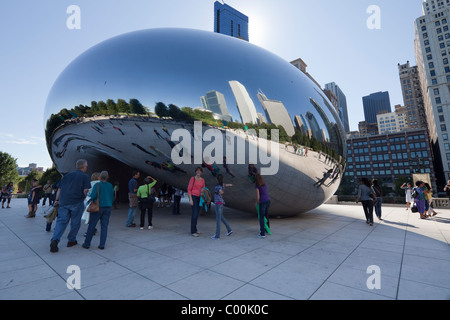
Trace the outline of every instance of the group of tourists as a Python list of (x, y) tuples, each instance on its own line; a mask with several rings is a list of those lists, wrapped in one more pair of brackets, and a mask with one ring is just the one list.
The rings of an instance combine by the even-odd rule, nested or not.
[[(76, 170), (64, 175), (57, 185), (57, 190), (53, 204), (54, 213), (47, 215), (47, 231), (50, 231), (52, 221), (56, 218), (56, 223), (50, 243), (50, 251), (54, 253), (59, 251), (59, 244), (66, 229), (70, 225), (67, 247), (72, 247), (78, 244), (77, 237), (83, 220), (88, 225), (82, 248), (90, 249), (92, 239), (97, 230), (96, 226), (100, 221), (100, 242), (98, 248), (104, 250), (106, 243), (111, 212), (115, 199), (115, 187), (108, 181), (109, 175), (108, 171), (96, 172), (90, 178), (86, 173), (88, 166), (87, 160), (79, 159), (76, 164)], [(134, 220), (136, 209), (140, 208), (140, 229), (144, 230), (146, 219), (148, 231), (153, 229), (152, 217), (156, 194), (154, 189), (158, 181), (150, 176), (144, 177), (143, 184), (139, 186), (138, 181), (141, 173), (135, 169), (128, 184), (129, 209), (126, 223), (126, 227), (136, 227)], [(205, 193), (210, 191), (205, 185), (205, 181), (201, 176), (203, 172), (202, 166), (195, 169), (195, 175), (190, 179), (187, 190), (192, 211), (190, 233), (194, 237), (199, 237), (200, 233), (197, 228), (197, 224), (201, 206), (205, 204)], [(263, 238), (270, 229), (269, 215), (270, 199), (266, 185), (257, 169), (253, 165), (252, 170), (256, 196), (256, 204), (259, 215), (260, 230), (258, 237)], [(224, 176), (219, 173), (214, 190), (214, 197), (216, 220), (216, 230), (211, 239), (220, 239), (221, 231), (221, 224), (224, 224), (227, 232), (225, 236), (230, 236), (233, 231), (223, 213), (225, 202), (225, 190), (234, 185), (224, 183)], [(34, 216), (38, 189), (42, 188), (35, 179), (29, 199), (30, 212), (29, 217)], [(181, 189), (175, 189), (174, 196), (173, 214), (179, 214), (181, 195)]]
[[(406, 191), (406, 210), (410, 210), (415, 213), (418, 212), (421, 219), (426, 219), (437, 215), (438, 214), (435, 210), (434, 212), (432, 199), (433, 195), (433, 191), (431, 187), (428, 183), (421, 181), (417, 181), (414, 188), (411, 183), (404, 183), (400, 188)], [(382, 214), (381, 210), (383, 193), (377, 179), (373, 179), (371, 184), (367, 178), (362, 178), (360, 186), (358, 188), (356, 203), (361, 202), (366, 219), (366, 223), (373, 227), (373, 212), (375, 209), (375, 213), (379, 220), (382, 221)], [(450, 191), (450, 180), (444, 191), (447, 189)]]
[(101, 229), (99, 249), (104, 249), (107, 237), (109, 221), (114, 200), (114, 189), (111, 183), (108, 182), (109, 174), (107, 171), (102, 171), (99, 175), (99, 180), (93, 180), (91, 184), (91, 178), (86, 174), (88, 168), (88, 164), (86, 160), (81, 159), (76, 162), (76, 170), (65, 175), (58, 184), (58, 190), (56, 194), (54, 205), (57, 209), (57, 219), (50, 245), (50, 252), (59, 252), (58, 245), (66, 229), (70, 225), (67, 247), (72, 247), (78, 244), (76, 238), (81, 225), (82, 217), (86, 207), (85, 200), (89, 193), (90, 202), (96, 203), (98, 208), (89, 212), (89, 224), (84, 242), (82, 246), (87, 249), (90, 247), (92, 238), (95, 232), (97, 223), (100, 221)]

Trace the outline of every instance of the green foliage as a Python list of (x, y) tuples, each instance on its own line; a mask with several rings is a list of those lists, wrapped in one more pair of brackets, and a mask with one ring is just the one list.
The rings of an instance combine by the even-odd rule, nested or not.
[(10, 154), (4, 152), (0, 152), (0, 186), (2, 187), (9, 183), (9, 182), (13, 182), (15, 185), (19, 180), (19, 176), (17, 170), (17, 162), (16, 164), (17, 159), (13, 158)]

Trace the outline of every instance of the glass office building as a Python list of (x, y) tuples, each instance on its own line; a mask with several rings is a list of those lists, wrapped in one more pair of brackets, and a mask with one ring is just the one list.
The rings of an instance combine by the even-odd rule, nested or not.
[(214, 32), (223, 34), (249, 41), (248, 25), (249, 21), (248, 17), (235, 9), (226, 4), (223, 4), (217, 1), (214, 4), (215, 19), (214, 20)]
[(377, 114), (381, 112), (391, 113), (391, 107), (389, 93), (387, 92), (377, 92), (364, 97), (363, 98), (363, 105), (364, 109), (365, 121), (369, 124), (377, 123)]

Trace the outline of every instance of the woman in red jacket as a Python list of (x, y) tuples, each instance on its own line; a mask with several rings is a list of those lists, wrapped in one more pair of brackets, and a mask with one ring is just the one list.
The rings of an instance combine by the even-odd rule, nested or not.
[(188, 193), (192, 209), (191, 224), (191, 235), (195, 237), (199, 237), (199, 233), (197, 229), (197, 221), (200, 209), (199, 205), (201, 193), (205, 187), (205, 180), (201, 176), (203, 171), (201, 167), (197, 167), (195, 171), (196, 175), (190, 179), (188, 187)]

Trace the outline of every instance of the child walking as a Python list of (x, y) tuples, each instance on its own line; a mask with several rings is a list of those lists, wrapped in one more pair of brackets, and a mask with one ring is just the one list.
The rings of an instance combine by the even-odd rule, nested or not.
[(215, 235), (211, 236), (211, 239), (216, 239), (216, 240), (220, 238), (220, 234), (221, 222), (226, 226), (227, 232), (226, 236), (230, 236), (232, 234), (232, 230), (228, 223), (223, 214), (223, 207), (225, 203), (223, 196), (225, 187), (232, 187), (232, 184), (223, 184), (223, 175), (219, 174), (217, 177), (218, 184), (215, 186), (214, 193), (214, 197), (216, 217), (216, 231)]

